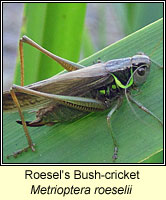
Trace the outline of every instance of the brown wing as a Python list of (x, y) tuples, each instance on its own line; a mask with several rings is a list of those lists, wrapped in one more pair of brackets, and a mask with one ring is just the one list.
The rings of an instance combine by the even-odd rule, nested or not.
[[(104, 63), (99, 63), (101, 64), (96, 64), (79, 70), (70, 72), (63, 74), (54, 76), (50, 78), (30, 85), (24, 87), (26, 87), (35, 90), (45, 92), (45, 93), (56, 94), (75, 96), (82, 96), (84, 95), (91, 90), (96, 89), (99, 87), (104, 86), (107, 81), (112, 81), (109, 74), (108, 73), (105, 69), (105, 67)], [(27, 94), (16, 92), (16, 95), (23, 110), (27, 110), (25, 109), (44, 107), (42, 106), (51, 103), (51, 100), (44, 98)], [(13, 101), (9, 92), (9, 91), (3, 93), (3, 110), (6, 111), (15, 111), (16, 109), (15, 105)]]

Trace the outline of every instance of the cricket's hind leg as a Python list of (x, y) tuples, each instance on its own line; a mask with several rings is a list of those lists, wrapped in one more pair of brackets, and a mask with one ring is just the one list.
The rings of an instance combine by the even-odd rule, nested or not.
[[(28, 146), (24, 148), (12, 153), (12, 154), (6, 156), (7, 160), (8, 159), (11, 157), (17, 158), (16, 157), (24, 152), (27, 152), (29, 150), (27, 149), (32, 149), (30, 146)], [(35, 144), (33, 144), (33, 149), (32, 151), (35, 151), (35, 147), (34, 149)]]
[[(51, 94), (37, 91), (25, 87), (13, 85), (10, 91), (11, 95), (16, 106), (18, 110), (22, 123), (24, 130), (24, 132), (28, 142), (28, 147), (24, 149), (19, 151), (20, 152), (13, 155), (21, 154), (20, 153), (25, 151), (25, 149), (30, 148), (33, 150), (31, 151), (35, 151), (33, 143), (28, 131), (26, 121), (25, 123), (23, 112), (22, 114), (21, 108), (15, 93), (16, 92), (24, 93), (40, 97), (44, 97), (48, 99), (50, 99), (56, 103), (63, 104), (64, 106), (68, 106), (73, 108), (76, 106), (80, 108), (80, 110), (85, 110), (85, 108), (87, 113), (89, 109), (91, 111), (93, 110), (91, 109), (98, 110), (102, 110), (106, 108), (106, 104), (105, 106), (101, 101), (94, 99), (82, 97), (67, 96)], [(48, 118), (47, 116), (44, 120), (44, 116), (41, 112), (41, 116), (40, 119), (43, 119), (46, 123), (48, 126), (51, 121), (51, 124), (53, 120), (47, 119)], [(47, 109), (47, 111), (53, 107), (48, 107)]]
[[(23, 50), (22, 52), (23, 47), (23, 43), (26, 43), (37, 49), (52, 59), (59, 63), (62, 67), (68, 71), (74, 71), (79, 69), (84, 68), (84, 66), (80, 64), (76, 63), (73, 62), (68, 60), (55, 55), (55, 54), (52, 53), (42, 47), (32, 40), (26, 36), (24, 35), (20, 40), (20, 54), (22, 59), (21, 59), (23, 63)], [(22, 65), (23, 67), (23, 64)]]
[(7, 159), (11, 157), (12, 156), (16, 158), (17, 156), (23, 152), (25, 152), (29, 149), (31, 149), (34, 153), (35, 149), (34, 146), (36, 145), (34, 144), (33, 144), (32, 140), (29, 134), (26, 123), (24, 119), (24, 116), (21, 110), (21, 108), (17, 98), (15, 94), (15, 92), (13, 88), (11, 88), (10, 91), (10, 93), (15, 104), (18, 110), (22, 123), (26, 138), (27, 138), (28, 146), (22, 149), (17, 151), (12, 154), (7, 156)]

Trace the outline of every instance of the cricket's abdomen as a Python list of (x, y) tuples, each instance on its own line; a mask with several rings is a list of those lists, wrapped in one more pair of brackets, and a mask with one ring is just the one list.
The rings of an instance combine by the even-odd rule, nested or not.
[(41, 109), (37, 112), (36, 117), (38, 118), (42, 118), (43, 121), (48, 122), (62, 122), (71, 121), (77, 118), (77, 119), (82, 116), (88, 113), (89, 112), (83, 112), (83, 111), (68, 107), (67, 107), (63, 105), (59, 104), (60, 105), (52, 106), (51, 106), (45, 109)]

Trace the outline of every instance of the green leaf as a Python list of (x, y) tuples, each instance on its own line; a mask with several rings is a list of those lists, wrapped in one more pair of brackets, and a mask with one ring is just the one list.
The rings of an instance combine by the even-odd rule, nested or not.
[[(104, 112), (92, 113), (85, 117), (71, 123), (61, 124), (49, 127), (28, 128), (33, 140), (36, 145), (36, 151), (34, 152), (29, 151), (21, 155), (16, 159), (11, 157), (8, 161), (5, 156), (26, 145), (26, 141), (22, 127), (15, 122), (19, 117), (18, 113), (4, 114), (3, 121), (3, 126), (4, 130), (3, 135), (3, 161), (6, 163), (112, 163), (113, 147), (112, 139), (108, 132), (106, 118), (109, 110), (104, 111)], [(138, 163), (161, 151), (163, 147), (163, 129), (159, 123), (152, 117), (138, 108), (134, 104), (133, 106), (138, 116), (135, 116), (124, 98), (124, 101), (122, 105), (112, 118), (112, 127), (119, 146), (117, 163)], [(82, 61), (80, 63), (86, 66), (90, 65), (99, 58), (103, 61), (106, 61), (117, 58), (121, 58), (135, 55), (138, 52), (142, 51), (152, 59), (162, 65), (163, 57), (163, 21), (161, 19), (132, 34), (113, 44)], [(146, 83), (142, 87), (140, 92), (134, 97), (162, 120), (163, 114), (163, 70), (152, 64), (151, 68), (151, 72)], [(25, 113), (26, 120), (30, 120), (34, 118), (34, 113)]]
[(164, 159), (163, 155), (164, 157), (163, 152), (164, 151), (160, 151), (158, 152), (146, 159), (141, 162), (142, 163), (163, 163), (163, 157)]

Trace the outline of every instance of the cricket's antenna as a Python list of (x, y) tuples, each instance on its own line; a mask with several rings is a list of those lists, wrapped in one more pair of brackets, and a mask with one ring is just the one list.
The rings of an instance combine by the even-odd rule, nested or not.
[(154, 53), (156, 50), (157, 49), (158, 49), (163, 39), (163, 37), (161, 37), (161, 38), (158, 43), (157, 43), (153, 49), (152, 54), (151, 52), (150, 58), (151, 62), (155, 64), (155, 65), (161, 69), (163, 69), (163, 66), (158, 63), (152, 59), (151, 58)]
[(151, 62), (155, 64), (155, 65), (161, 69), (163, 69), (163, 66), (158, 63), (152, 59), (150, 57)]
[(151, 57), (159, 46), (160, 46), (160, 44), (163, 39), (163, 37), (161, 37), (161, 38), (158, 43), (157, 43), (153, 49), (153, 50), (150, 56)]

